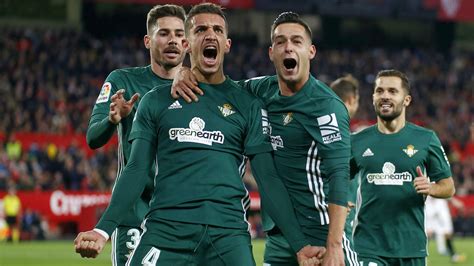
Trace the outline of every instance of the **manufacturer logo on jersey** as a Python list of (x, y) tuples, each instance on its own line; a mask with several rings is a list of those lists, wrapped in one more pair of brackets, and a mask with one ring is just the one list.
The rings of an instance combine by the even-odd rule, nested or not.
[(96, 101), (96, 105), (98, 103), (103, 103), (108, 101), (110, 96), (111, 90), (111, 83), (109, 82), (105, 82), (102, 87), (99, 95)]
[(294, 113), (290, 112), (285, 115), (283, 115), (283, 123), (285, 126), (290, 123), (293, 119), (293, 114)]
[(229, 104), (225, 104), (222, 106), (218, 106), (219, 109), (223, 116), (226, 117), (235, 113), (236, 112), (232, 110), (232, 106)]
[(266, 110), (262, 109), (261, 108), (262, 120), (262, 124), (263, 134), (270, 135), (271, 135), (271, 130), (272, 132), (271, 126), (268, 119), (268, 112)]
[(211, 146), (215, 142), (223, 145), (225, 136), (219, 131), (204, 131), (205, 124), (204, 120), (198, 117), (194, 117), (189, 124), (189, 128), (173, 128), (169, 129), (169, 136), (171, 140), (177, 139), (178, 142), (190, 142), (203, 144)]
[(369, 183), (373, 183), (376, 185), (403, 185), (404, 182), (412, 182), (412, 175), (408, 172), (396, 173), (395, 165), (390, 162), (385, 162), (382, 169), (382, 173), (369, 173), (367, 176), (367, 180)]
[(418, 152), (419, 151), (415, 149), (413, 145), (409, 144), (411, 145), (407, 145), (406, 149), (403, 149), (403, 150), (410, 158)]
[(171, 105), (167, 108), (171, 110), (172, 109), (178, 109), (182, 108), (182, 106), (177, 99), (176, 101), (171, 104)]
[(374, 156), (374, 154), (371, 150), (370, 148), (367, 148), (362, 155), (362, 157), (365, 157)]
[(275, 150), (276, 151), (279, 147), (280, 149), (284, 148), (284, 143), (282, 138), (280, 137), (282, 136), (270, 136), (271, 138), (271, 143), (274, 151)]
[(331, 113), (330, 115), (325, 115), (317, 118), (318, 123), (323, 141), (324, 144), (328, 144), (336, 141), (340, 141), (342, 139), (341, 135), (339, 131), (338, 125), (335, 113)]

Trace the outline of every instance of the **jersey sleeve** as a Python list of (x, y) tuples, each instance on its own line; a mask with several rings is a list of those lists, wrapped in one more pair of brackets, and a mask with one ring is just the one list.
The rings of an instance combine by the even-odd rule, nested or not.
[(108, 116), (110, 103), (111, 103), (110, 98), (113, 95), (121, 88), (125, 88), (124, 87), (121, 75), (119, 71), (115, 70), (109, 74), (104, 83), (96, 100), (91, 117), (93, 117), (100, 114)]
[(319, 152), (323, 158), (350, 158), (351, 150), (351, 141), (348, 112), (343, 103), (335, 99), (332, 99), (326, 103), (326, 112), (316, 117), (315, 126), (317, 127), (316, 132), (312, 131), (313, 138), (317, 139)]
[(125, 217), (125, 214), (132, 208), (134, 203), (138, 200), (149, 180), (149, 171), (152, 167), (154, 161), (154, 157), (156, 153), (156, 146), (151, 144), (146, 140), (138, 139), (132, 142), (130, 159), (126, 165), (123, 171), (118, 178), (113, 190), (112, 196), (109, 205), (95, 228), (105, 231), (110, 236), (117, 226), (122, 222)]
[(262, 106), (258, 100), (254, 100), (250, 106), (247, 121), (247, 133), (245, 137), (244, 146), (244, 152), (246, 156), (251, 155), (259, 153), (272, 151), (270, 140), (270, 125), (267, 112)]
[(438, 181), (445, 178), (451, 177), (452, 175), (448, 159), (446, 155), (442, 145), (439, 139), (436, 134), (432, 131), (432, 136), (430, 140), (428, 151), (427, 171), (428, 177), (429, 175), (431, 181)]
[(348, 113), (343, 103), (336, 99), (331, 99), (325, 103), (324, 113), (319, 113), (316, 117), (316, 121), (312, 121), (314, 128), (308, 130), (317, 143), (318, 150), (323, 161), (329, 183), (329, 189), (328, 202), (342, 206), (347, 206), (349, 184), (351, 149), (351, 144)]
[(89, 123), (86, 135), (86, 139), (89, 147), (94, 149), (101, 147), (107, 143), (112, 136), (115, 131), (116, 126), (108, 121), (108, 117), (110, 105), (110, 97), (117, 91), (119, 86), (122, 86), (122, 80), (120, 75), (118, 71), (112, 71), (109, 75), (103, 84), (93, 109)]
[(156, 112), (157, 105), (156, 100), (156, 91), (152, 90), (145, 95), (140, 102), (134, 117), (133, 122), (132, 128), (128, 139), (130, 142), (135, 139), (142, 139), (146, 140), (150, 142), (156, 146), (157, 138), (157, 128), (158, 112)]
[(260, 99), (264, 99), (266, 92), (265, 87), (267, 87), (262, 85), (267, 81), (268, 81), (269, 77), (265, 76), (258, 76), (260, 77), (255, 77), (250, 79), (242, 80), (238, 81), (238, 84), (244, 88), (246, 90), (250, 92), (254, 95)]

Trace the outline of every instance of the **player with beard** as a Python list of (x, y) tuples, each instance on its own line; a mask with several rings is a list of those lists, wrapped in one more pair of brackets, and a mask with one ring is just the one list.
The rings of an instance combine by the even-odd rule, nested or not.
[(260, 101), (224, 75), (223, 66), (224, 55), (229, 52), (231, 43), (227, 36), (227, 23), (221, 8), (213, 4), (200, 4), (191, 9), (186, 20), (185, 27), (188, 40), (192, 71), (206, 93), (199, 103), (187, 104), (183, 101), (175, 100), (169, 95), (170, 85), (160, 86), (147, 93), (140, 102), (129, 138), (132, 142), (130, 159), (115, 186), (110, 204), (94, 230), (79, 234), (75, 241), (76, 251), (87, 257), (95, 257), (102, 249), (110, 233), (115, 229), (122, 218), (121, 214), (138, 198), (148, 180), (147, 173), (156, 158), (159, 168), (155, 178), (155, 187), (147, 216), (143, 224), (144, 232), (127, 265), (230, 265), (241, 266), (254, 265), (250, 236), (245, 215), (250, 202), (242, 180), (245, 157), (249, 158), (258, 184), (262, 202), (271, 216), (280, 227), (297, 253), (298, 260), (305, 265), (316, 265), (324, 252), (324, 248), (306, 246), (309, 242), (303, 234), (296, 218), (287, 192), (275, 169), (271, 151), (268, 120)]
[[(111, 138), (116, 130), (118, 134), (118, 159), (117, 180), (129, 160), (131, 149), (128, 139), (132, 126), (132, 121), (137, 107), (136, 103), (139, 99), (139, 95), (143, 95), (158, 85), (169, 84), (183, 61), (186, 53), (183, 46), (185, 34), (184, 28), (185, 12), (182, 7), (174, 5), (154, 6), (147, 15), (147, 33), (144, 37), (144, 45), (149, 50), (150, 58), (150, 66), (118, 69), (110, 73), (105, 82), (95, 104), (91, 117), (87, 133), (87, 143), (91, 148), (96, 149), (105, 145)], [(132, 251), (137, 245), (142, 231), (140, 225), (148, 209), (148, 205), (153, 189), (153, 178), (156, 167), (149, 167), (149, 181), (141, 196), (131, 208), (123, 213), (124, 218), (111, 236), (112, 248), (112, 265), (124, 265)]]
[(426, 265), (427, 247), (427, 240), (424, 228), (424, 203), (427, 196), (438, 198), (449, 198), (455, 193), (449, 163), (439, 140), (434, 132), (406, 121), (406, 108), (411, 104), (410, 85), (405, 73), (395, 70), (383, 70), (376, 75), (373, 97), (373, 103), (377, 119), (377, 124), (352, 135), (351, 174), (359, 176), (360, 185), (358, 192), (356, 219), (354, 224), (354, 240), (355, 248), (363, 265)]
[[(298, 221), (313, 246), (325, 246), (327, 250), (322, 265), (345, 265), (358, 265), (357, 256), (350, 248), (348, 239), (343, 234), (346, 212), (349, 172), (350, 146), (349, 119), (347, 110), (344, 104), (330, 88), (310, 74), (310, 61), (316, 56), (316, 48), (311, 42), (312, 34), (310, 28), (295, 12), (284, 12), (277, 17), (272, 26), (271, 35), (272, 44), (269, 50), (269, 56), (275, 67), (277, 75), (252, 79), (240, 82), (245, 88), (262, 100), (268, 110), (276, 167), (290, 195)], [(265, 265), (297, 265), (297, 260), (286, 235), (282, 231), (266, 214), (268, 207), (262, 203), (263, 226), (267, 234), (264, 258)], [(203, 95), (188, 70), (182, 69), (175, 80), (172, 93), (173, 97), (182, 96), (186, 101), (197, 100), (197, 96), (193, 92)]]

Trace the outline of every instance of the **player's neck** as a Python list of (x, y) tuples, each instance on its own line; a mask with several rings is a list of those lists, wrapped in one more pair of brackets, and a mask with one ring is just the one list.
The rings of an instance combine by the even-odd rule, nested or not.
[(163, 66), (156, 63), (152, 63), (151, 66), (151, 67), (153, 73), (161, 78), (166, 79), (174, 79), (174, 78), (176, 74), (179, 70), (181, 68), (182, 64), (180, 64), (174, 67), (168, 69)]
[(406, 121), (405, 115), (400, 115), (400, 116), (390, 121), (388, 121), (384, 120), (379, 117), (377, 117), (377, 127), (379, 131), (380, 132), (384, 134), (393, 134), (397, 133), (403, 128), (405, 127)]
[(220, 84), (224, 82), (226, 78), (223, 72), (222, 65), (219, 69), (219, 70), (213, 73), (207, 74), (202, 73), (197, 67), (198, 66), (191, 66), (191, 70), (195, 77), (198, 82), (210, 84)]
[(284, 96), (292, 96), (301, 90), (309, 79), (309, 73), (308, 76), (305, 78), (299, 81), (295, 82), (291, 82), (285, 81), (281, 78), (278, 75), (278, 82), (280, 90), (281, 95)]

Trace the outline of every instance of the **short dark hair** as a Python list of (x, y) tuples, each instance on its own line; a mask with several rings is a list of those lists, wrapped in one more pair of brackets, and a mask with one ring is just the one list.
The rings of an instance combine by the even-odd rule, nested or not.
[(176, 17), (180, 19), (184, 22), (186, 18), (186, 14), (184, 9), (180, 6), (171, 4), (166, 4), (164, 5), (157, 5), (155, 6), (148, 12), (147, 17), (147, 34), (151, 33), (153, 28), (156, 24), (158, 19), (164, 17)]
[(378, 72), (376, 77), (375, 80), (376, 80), (381, 77), (399, 77), (401, 80), (402, 84), (401, 84), (404, 89), (406, 90), (407, 94), (410, 94), (410, 89), (411, 91), (410, 84), (410, 83), (407, 76), (402, 72), (398, 70), (393, 69), (389, 69), (387, 70), (382, 70)]
[(354, 96), (359, 94), (359, 84), (358, 80), (353, 77), (353, 76), (349, 74), (337, 79), (330, 84), (330, 86), (339, 97), (344, 101), (348, 100), (350, 96)]
[(277, 26), (278, 26), (285, 23), (295, 23), (300, 25), (303, 26), (310, 39), (312, 39), (312, 33), (310, 28), (308, 24), (303, 20), (300, 17), (297, 13), (293, 12), (284, 12), (280, 14), (279, 14), (277, 18), (274, 21), (271, 28), (271, 40), (273, 41), (274, 36), (274, 32)]
[(228, 27), (226, 18), (222, 7), (216, 4), (210, 3), (202, 3), (192, 7), (190, 11), (188, 13), (185, 23), (185, 31), (187, 35), (191, 26), (191, 19), (195, 16), (199, 14), (206, 14), (204, 13), (216, 14), (220, 16), (224, 19), (226, 31), (228, 32)]

